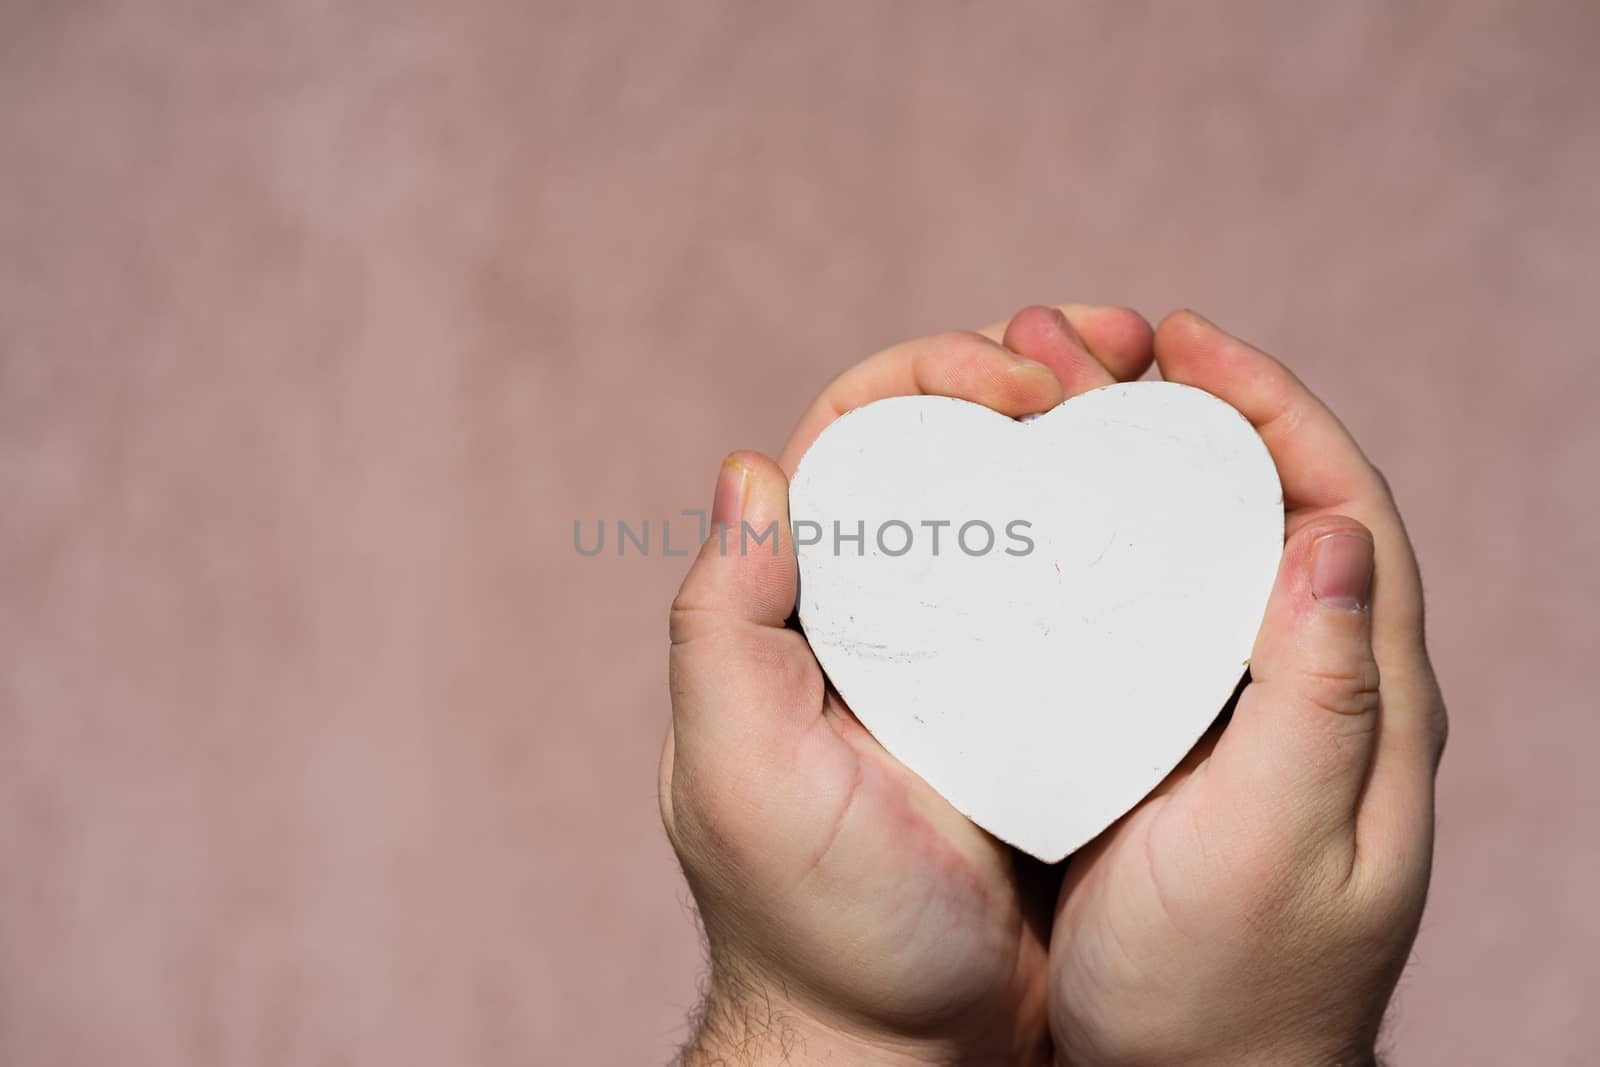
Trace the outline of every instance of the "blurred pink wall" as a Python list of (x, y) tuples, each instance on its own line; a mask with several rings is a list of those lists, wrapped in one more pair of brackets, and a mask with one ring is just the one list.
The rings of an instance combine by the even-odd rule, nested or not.
[(1600, 8), (1587, 4), (1096, 5), (836, 4), (51, 4), (0, 5), (0, 1056), (8, 1064), (662, 1064), (682, 1038), (701, 965), (686, 894), (658, 826), (653, 776), (665, 718), (665, 615), (682, 560), (575, 556), (572, 520), (660, 518), (706, 504), (719, 458), (735, 446), (775, 450), (803, 405), (833, 372), (893, 340), (998, 319), (1030, 301), (1129, 302), (1152, 316), (1189, 304), (1287, 359), (1340, 412), (1393, 482), (1424, 561), (1434, 655), (1453, 711), (1433, 901), (1390, 1028), (1398, 1064), (1593, 1064), (1600, 968), (1595, 774), (1600, 360), (1596, 359)]

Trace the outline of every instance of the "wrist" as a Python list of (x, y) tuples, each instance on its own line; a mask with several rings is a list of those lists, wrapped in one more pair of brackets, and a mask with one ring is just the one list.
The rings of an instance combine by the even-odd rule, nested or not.
[(1253, 1049), (1229, 1052), (1217, 1050), (1205, 1053), (1178, 1053), (1170, 1050), (1157, 1054), (1140, 1054), (1131, 1058), (1121, 1056), (1109, 1061), (1079, 1058), (1059, 1050), (1054, 1067), (1094, 1067), (1098, 1062), (1135, 1063), (1152, 1067), (1231, 1067), (1385, 1067), (1370, 1044), (1365, 1045), (1355, 1044), (1342, 1051), (1312, 1051), (1302, 1048), (1294, 1048), (1257, 1046)]
[(875, 1041), (827, 1025), (788, 1007), (764, 1001), (729, 1002), (710, 997), (700, 1009), (696, 1034), (683, 1053), (680, 1067), (806, 1067), (823, 1064), (851, 1067), (855, 1065), (882, 1064), (886, 1067), (928, 1067), (933, 1062), (895, 1049), (888, 1043)]
[(1343, 1047), (1330, 1050), (1330, 1046), (1324, 1045), (1320, 1050), (1291, 1053), (1270, 1053), (1229, 1061), (1244, 1067), (1331, 1067), (1382, 1067), (1376, 1055), (1373, 1043), (1357, 1041)]
[(785, 983), (760, 981), (719, 968), (696, 1015), (694, 1036), (683, 1052), (679, 1067), (809, 1067), (814, 1064), (840, 1067), (1011, 1067), (1019, 1063), (1004, 1048), (980, 1049), (954, 1038), (910, 1035), (827, 1012), (792, 995)]
[(808, 1067), (813, 1064), (854, 1065), (882, 1064), (886, 1067), (930, 1067), (935, 1061), (896, 1047), (894, 1042), (854, 1033), (825, 1023), (787, 1003), (766, 996), (731, 998), (712, 992), (699, 1009), (695, 1035), (682, 1054), (681, 1067)]
[[(1216, 1060), (1216, 1067), (1383, 1067), (1370, 1046), (1364, 1050), (1359, 1046), (1353, 1046), (1347, 1050), (1334, 1052), (1314, 1052), (1277, 1049), (1229, 1056)], [(1213, 1061), (1206, 1060), (1207, 1065)]]

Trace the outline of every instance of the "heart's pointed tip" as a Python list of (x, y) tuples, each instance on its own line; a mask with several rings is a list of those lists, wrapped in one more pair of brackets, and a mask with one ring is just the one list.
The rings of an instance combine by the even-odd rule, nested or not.
[(1001, 835), (995, 834), (1014, 849), (1046, 864), (1053, 865), (1061, 862), (1086, 843), (1086, 841), (1058, 839), (1048, 841), (1035, 839), (1027, 843), (1007, 839)]
[(1062, 851), (1052, 849), (1038, 852), (1023, 850), (1036, 859), (1048, 865), (1054, 865), (1064, 861), (1075, 849), (1069, 849)]

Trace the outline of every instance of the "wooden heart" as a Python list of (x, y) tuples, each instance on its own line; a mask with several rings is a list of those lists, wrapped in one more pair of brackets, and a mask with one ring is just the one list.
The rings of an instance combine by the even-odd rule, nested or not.
[(891, 753), (982, 828), (1042, 860), (1059, 861), (1131, 809), (1181, 760), (1222, 708), (1243, 674), (1273, 581), (1284, 534), (1281, 485), (1261, 438), (1236, 410), (1208, 393), (1172, 382), (1109, 385), (1077, 396), (1043, 415), (1017, 421), (963, 400), (923, 396), (886, 399), (848, 413), (828, 427), (805, 455), (790, 485), (790, 503), (800, 575), (799, 618), (820, 664), (857, 717)]

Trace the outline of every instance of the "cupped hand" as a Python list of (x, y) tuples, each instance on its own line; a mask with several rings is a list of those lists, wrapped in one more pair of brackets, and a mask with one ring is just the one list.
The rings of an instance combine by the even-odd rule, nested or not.
[(712, 958), (708, 994), (685, 1063), (942, 1063), (1030, 1065), (1050, 1060), (1046, 946), (1054, 876), (978, 829), (882, 749), (829, 687), (802, 634), (786, 625), (795, 601), (797, 574), (787, 515), (787, 477), (814, 438), (838, 415), (879, 398), (924, 393), (964, 398), (1013, 417), (1048, 410), (1070, 394), (1141, 375), (1151, 361), (1151, 329), (1131, 311), (1073, 306), (1026, 309), (1002, 329), (939, 335), (882, 351), (834, 380), (805, 415), (777, 462), (747, 451), (728, 457), (717, 479), (712, 532), (672, 604), (670, 667), (673, 715), (660, 770), (662, 817), (698, 905)]
[(1058, 1063), (1078, 1067), (1182, 1064), (1186, 1067), (1372, 1063), (1380, 1023), (1420, 922), (1431, 864), (1434, 777), (1447, 732), (1444, 706), (1424, 645), (1422, 591), (1415, 558), (1388, 486), (1333, 414), (1278, 362), (1189, 312), (1164, 319), (1154, 338), (1155, 356), (1164, 378), (1199, 387), (1231, 403), (1258, 428), (1279, 470), (1286, 506), (1286, 546), (1245, 684), (1225, 727), (1211, 733), (1154, 795), (1069, 861), (1052, 932), (1050, 1006)]

